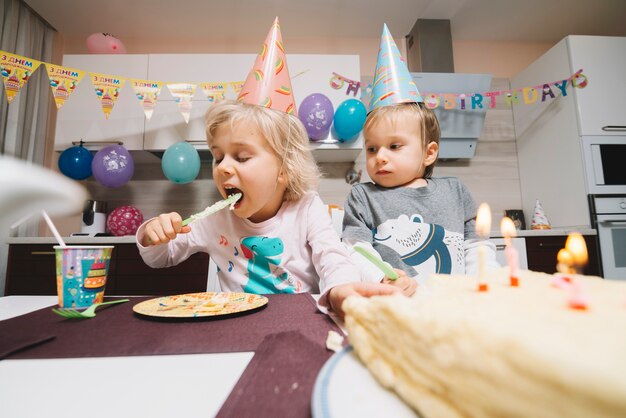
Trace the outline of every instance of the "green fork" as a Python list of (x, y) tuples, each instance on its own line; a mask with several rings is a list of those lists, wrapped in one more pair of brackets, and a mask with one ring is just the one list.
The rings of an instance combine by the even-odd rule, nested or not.
[(96, 316), (95, 311), (99, 306), (121, 303), (130, 301), (128, 299), (121, 299), (107, 302), (97, 303), (92, 305), (84, 311), (79, 311), (75, 309), (62, 309), (52, 308), (53, 312), (63, 317), (68, 318), (76, 319), (87, 318), (92, 318)]

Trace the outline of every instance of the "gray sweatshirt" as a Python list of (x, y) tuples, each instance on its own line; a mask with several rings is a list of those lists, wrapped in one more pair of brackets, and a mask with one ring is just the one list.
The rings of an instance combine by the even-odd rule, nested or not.
[[(465, 186), (457, 178), (451, 177), (429, 178), (427, 186), (419, 188), (398, 187), (394, 188), (387, 188), (371, 183), (354, 185), (346, 201), (342, 238), (349, 246), (359, 243), (371, 244), (373, 248), (383, 259), (394, 267), (404, 270), (408, 275), (417, 279), (425, 278), (432, 273), (447, 274), (475, 273), (478, 253), (477, 248), (478, 240), (475, 231), (476, 204)], [(495, 262), (495, 253), (493, 244), (488, 244), (488, 262), (492, 267)]]

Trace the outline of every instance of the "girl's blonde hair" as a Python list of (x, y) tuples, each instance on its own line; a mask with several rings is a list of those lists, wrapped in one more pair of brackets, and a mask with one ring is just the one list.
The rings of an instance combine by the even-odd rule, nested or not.
[(255, 124), (261, 136), (266, 140), (270, 147), (281, 162), (287, 183), (284, 200), (289, 201), (298, 200), (308, 191), (316, 189), (319, 182), (320, 172), (309, 148), (309, 140), (305, 128), (297, 117), (283, 112), (254, 105), (229, 100), (218, 102), (210, 107), (206, 114), (206, 129), (207, 141), (210, 149), (217, 128), (227, 123), (232, 126), (240, 122), (251, 122)]
[[(394, 105), (378, 107), (368, 114), (363, 130), (365, 135), (368, 130), (381, 120), (392, 118), (396, 118), (400, 115), (406, 115), (418, 125), (423, 149), (431, 142), (439, 144), (440, 134), (440, 126), (437, 118), (434, 112), (422, 103), (402, 103)], [(431, 178), (436, 162), (436, 160), (425, 168), (424, 178)]]

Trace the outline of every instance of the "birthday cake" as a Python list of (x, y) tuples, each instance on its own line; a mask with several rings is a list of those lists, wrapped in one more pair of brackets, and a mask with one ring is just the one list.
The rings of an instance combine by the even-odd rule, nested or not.
[(92, 265), (88, 273), (87, 277), (84, 281), (84, 288), (90, 290), (98, 290), (104, 288), (106, 281), (106, 262), (102, 260), (96, 260)]
[(343, 304), (350, 341), (357, 355), (382, 385), (394, 391), (422, 417), (626, 417), (626, 284), (588, 277), (553, 275), (524, 271), (519, 272), (519, 287), (510, 286), (506, 268), (489, 273), (489, 292), (478, 292), (475, 278), (464, 276), (434, 276), (410, 298), (395, 296), (365, 298), (351, 297)]

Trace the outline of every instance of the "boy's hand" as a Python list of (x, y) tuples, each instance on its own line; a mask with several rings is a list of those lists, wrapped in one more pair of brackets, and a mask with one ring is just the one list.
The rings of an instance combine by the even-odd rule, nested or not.
[(145, 227), (142, 245), (144, 246), (164, 244), (172, 240), (180, 233), (187, 233), (191, 231), (190, 226), (182, 226), (182, 218), (178, 213), (173, 212), (166, 214), (162, 214), (148, 223)]
[(385, 284), (389, 284), (400, 289), (405, 296), (410, 296), (414, 294), (416, 290), (417, 286), (417, 282), (406, 274), (403, 270), (398, 269), (394, 269), (398, 273), (399, 279), (393, 280), (385, 276), (381, 282)]

